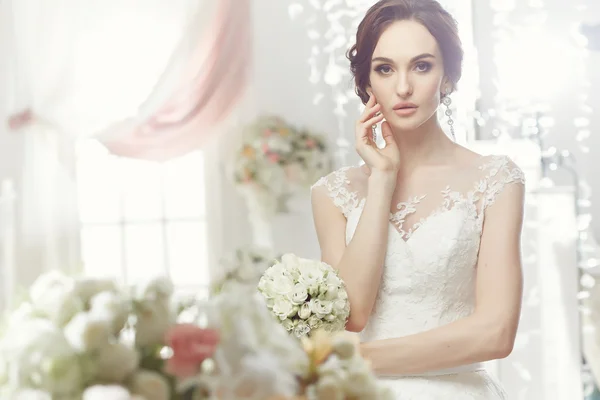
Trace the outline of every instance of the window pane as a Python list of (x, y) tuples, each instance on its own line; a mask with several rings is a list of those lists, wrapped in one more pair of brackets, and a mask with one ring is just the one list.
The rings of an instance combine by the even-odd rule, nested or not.
[(149, 277), (166, 275), (163, 233), (163, 225), (160, 223), (142, 224), (129, 225), (125, 227), (125, 249), (127, 276), (127, 281), (132, 282)]
[(94, 277), (107, 277), (114, 278), (119, 280), (123, 280), (122, 257), (122, 234), (120, 226), (117, 225), (113, 226), (96, 226), (86, 227), (82, 229), (82, 256), (84, 264), (84, 272), (88, 275)]
[(168, 249), (170, 265), (170, 274), (174, 284), (181, 287), (190, 286), (203, 286), (208, 284), (209, 280), (209, 270), (206, 241), (206, 228), (204, 222), (182, 222), (180, 223), (169, 223), (167, 227), (168, 237)]
[(164, 165), (166, 208), (166, 214), (167, 218), (172, 218), (201, 217), (205, 215), (205, 193), (204, 162), (203, 157), (201, 152), (194, 152), (182, 157), (171, 161)]
[(136, 220), (161, 219), (163, 216), (161, 175), (160, 164), (138, 160), (122, 159), (119, 163), (120, 171), (123, 181), (124, 211), (124, 216), (126, 220)]
[(79, 210), (82, 223), (117, 223), (121, 218), (120, 174), (116, 158), (109, 155), (107, 151), (94, 140), (85, 140), (79, 143), (77, 150), (78, 155), (77, 166), (77, 172), (79, 204)]

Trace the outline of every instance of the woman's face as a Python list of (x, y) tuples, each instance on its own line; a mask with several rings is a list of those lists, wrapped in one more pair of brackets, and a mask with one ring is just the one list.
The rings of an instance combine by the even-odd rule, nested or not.
[(444, 66), (440, 50), (435, 39), (425, 27), (416, 21), (409, 20), (395, 21), (382, 34), (374, 50), (371, 63), (370, 77), (371, 89), (382, 109), (382, 113), (390, 125), (397, 130), (415, 130), (435, 115), (440, 102), (441, 92), (446, 90), (445, 85), (449, 85), (444, 76)]

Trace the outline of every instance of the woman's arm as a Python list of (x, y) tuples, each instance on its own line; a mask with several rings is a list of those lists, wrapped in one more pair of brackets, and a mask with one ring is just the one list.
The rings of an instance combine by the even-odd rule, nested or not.
[(481, 239), (476, 282), (476, 306), (472, 315), (448, 325), (405, 337), (374, 341), (361, 344), (362, 354), (371, 361), (375, 373), (382, 375), (416, 374), (507, 357), (511, 353), (515, 338), (520, 314), (522, 291), (522, 276), (520, 254), (520, 242), (523, 218), (524, 198), (524, 185), (509, 185), (500, 193), (494, 205), (486, 210), (485, 221)]
[(368, 188), (365, 205), (357, 227), (352, 239), (347, 246), (345, 240), (346, 220), (344, 216), (331, 200), (324, 187), (317, 187), (313, 189), (311, 197), (314, 222), (321, 251), (322, 261), (336, 268), (346, 285), (350, 306), (350, 315), (346, 326), (347, 330), (358, 332), (364, 329), (374, 304), (381, 280), (387, 244), (389, 225), (389, 213), (393, 191), (396, 180), (396, 173), (392, 173), (373, 171), (369, 177)]

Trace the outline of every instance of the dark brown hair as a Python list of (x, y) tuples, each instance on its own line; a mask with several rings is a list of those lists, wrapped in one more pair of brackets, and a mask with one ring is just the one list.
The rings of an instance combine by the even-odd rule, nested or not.
[(371, 64), (371, 59), (378, 41), (384, 30), (396, 21), (405, 20), (413, 20), (424, 25), (436, 40), (441, 51), (444, 63), (445, 75), (452, 83), (454, 88), (460, 79), (462, 72), (462, 66), (463, 52), (456, 21), (436, 0), (380, 0), (368, 10), (365, 16), (359, 25), (356, 36), (356, 43), (347, 51), (347, 57), (350, 61), (350, 68), (354, 78), (356, 87), (355, 91), (365, 104), (368, 100), (369, 96), (365, 89), (370, 85), (369, 79)]

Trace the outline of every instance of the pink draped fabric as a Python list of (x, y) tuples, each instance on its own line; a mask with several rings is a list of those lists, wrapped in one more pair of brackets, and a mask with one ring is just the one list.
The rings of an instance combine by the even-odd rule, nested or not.
[[(148, 118), (141, 121), (137, 118), (131, 118), (120, 122), (99, 133), (97, 137), (112, 153), (123, 157), (144, 159), (156, 161), (164, 161), (197, 149), (213, 136), (219, 123), (225, 119), (240, 100), (249, 79), (251, 63), (251, 19), (250, 0), (219, 0), (218, 8), (209, 32), (205, 33), (192, 52), (185, 71), (173, 93), (161, 107)], [(11, 129), (18, 129), (35, 119), (35, 114), (30, 110), (25, 110), (10, 117), (8, 122)]]
[(214, 23), (215, 33), (212, 37), (208, 36), (209, 43), (202, 41), (190, 62), (189, 73), (183, 76), (182, 83), (172, 97), (152, 116), (142, 124), (131, 129), (118, 128), (108, 136), (104, 134), (100, 139), (113, 153), (121, 156), (161, 161), (184, 154), (201, 146), (212, 136), (213, 128), (226, 117), (241, 97), (249, 77), (251, 56), (251, 43), (250, 0), (221, 0)]

